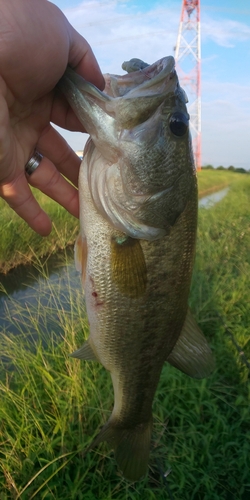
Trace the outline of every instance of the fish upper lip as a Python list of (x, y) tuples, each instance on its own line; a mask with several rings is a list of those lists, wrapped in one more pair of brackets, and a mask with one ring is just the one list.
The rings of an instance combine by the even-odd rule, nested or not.
[[(175, 83), (178, 78), (175, 69), (175, 59), (171, 56), (167, 56), (144, 68), (121, 76), (113, 75), (104, 75), (108, 87), (110, 76), (117, 81), (118, 87), (122, 86), (122, 93), (120, 94), (113, 95), (114, 99), (121, 97), (127, 98), (132, 96), (135, 92), (143, 96), (145, 90), (145, 95), (148, 95), (148, 92), (159, 93), (162, 91), (166, 92), (166, 88), (173, 79)], [(155, 85), (155, 90), (152, 89)]]
[(126, 75), (121, 76), (125, 79), (131, 76), (135, 78), (136, 78), (136, 76), (144, 74), (145, 75), (147, 79), (146, 81), (151, 80), (151, 81), (156, 78), (158, 79), (162, 79), (163, 78), (172, 72), (175, 68), (175, 61), (173, 57), (171, 56), (167, 56), (160, 59), (154, 63), (142, 69), (130, 73)]
[(161, 59), (157, 61), (151, 65), (139, 71), (145, 74), (147, 79), (139, 87), (147, 88), (154, 84), (166, 79), (170, 80), (176, 75), (175, 66), (175, 61), (172, 56), (168, 56)]

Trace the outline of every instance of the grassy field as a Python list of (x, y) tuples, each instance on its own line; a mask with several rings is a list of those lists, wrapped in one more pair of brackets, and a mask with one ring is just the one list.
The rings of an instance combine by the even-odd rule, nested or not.
[[(16, 303), (16, 314), (21, 313), (23, 321), (19, 322), (20, 334), (15, 337), (3, 332), (0, 337), (0, 350), (2, 358), (0, 369), (0, 500), (18, 499), (75, 500), (166, 500), (250, 500), (250, 387), (249, 380), (250, 336), (249, 332), (250, 316), (249, 286), (250, 278), (250, 176), (241, 175), (232, 185), (228, 195), (212, 209), (200, 209), (196, 261), (190, 298), (190, 306), (200, 326), (210, 342), (216, 361), (216, 369), (210, 378), (198, 381), (189, 378), (168, 365), (164, 366), (154, 403), (154, 430), (148, 478), (131, 485), (120, 476), (111, 452), (103, 445), (83, 457), (82, 452), (108, 417), (113, 405), (113, 394), (109, 374), (95, 363), (80, 362), (67, 356), (89, 335), (82, 295), (71, 285), (70, 311), (65, 311), (61, 303), (62, 290), (51, 288), (51, 303), (46, 309), (27, 307), (19, 312), (20, 305)], [(61, 336), (48, 326), (52, 318), (56, 319)], [(165, 483), (159, 470), (170, 472)], [(13, 324), (17, 324), (17, 317), (12, 317)], [(35, 334), (29, 334), (31, 324)]]
[[(0, 272), (7, 272), (12, 268), (21, 263), (32, 261), (45, 255), (52, 254), (75, 242), (79, 226), (78, 221), (59, 205), (37, 190), (33, 190), (40, 204), (43, 208), (50, 216), (53, 223), (53, 230), (49, 237), (43, 238), (30, 229), (25, 222), (21, 219), (8, 207), (4, 201), (0, 198), (1, 225), (1, 233), (5, 237), (0, 239)], [(198, 176), (199, 186), (199, 192), (201, 196), (207, 193), (215, 188), (219, 189), (237, 180), (243, 175), (228, 171), (211, 171), (205, 170), (200, 172)]]
[(226, 170), (202, 170), (198, 172), (198, 179), (199, 197), (201, 197), (214, 191), (222, 189), (227, 186), (242, 179), (242, 174), (241, 174)]
[(49, 215), (53, 223), (53, 228), (51, 234), (47, 237), (42, 237), (37, 234), (0, 198), (1, 226), (1, 234), (5, 236), (0, 239), (0, 272), (6, 273), (12, 268), (20, 264), (30, 262), (49, 254), (52, 254), (59, 250), (61, 250), (74, 243), (77, 237), (79, 224), (77, 219), (72, 216), (63, 208), (38, 190), (33, 189), (36, 197), (41, 206)]

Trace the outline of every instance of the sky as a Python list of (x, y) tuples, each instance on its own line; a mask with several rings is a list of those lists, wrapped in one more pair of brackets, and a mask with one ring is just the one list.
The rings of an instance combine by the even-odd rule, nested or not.
[[(201, 0), (201, 106), (202, 148), (202, 165), (212, 164), (215, 168), (220, 165), (250, 168), (250, 0)], [(103, 73), (125, 74), (120, 66), (124, 61), (136, 57), (151, 64), (162, 57), (174, 54), (174, 48), (176, 44), (181, 12), (182, 0), (83, 0), (52, 0), (62, 10), (75, 29), (83, 35), (91, 45)], [(73, 149), (81, 150), (86, 139), (84, 134), (63, 131), (62, 133)]]

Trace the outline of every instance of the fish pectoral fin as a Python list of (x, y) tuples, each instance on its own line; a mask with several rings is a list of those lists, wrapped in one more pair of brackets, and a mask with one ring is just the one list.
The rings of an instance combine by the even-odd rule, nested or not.
[(84, 360), (91, 361), (99, 361), (92, 348), (89, 342), (89, 338), (81, 347), (69, 355), (72, 357)]
[(133, 298), (137, 298), (141, 296), (145, 293), (147, 282), (147, 272), (145, 260), (142, 248), (139, 240), (127, 236), (121, 233), (121, 235), (111, 239), (111, 262), (112, 280), (117, 286), (120, 292), (126, 296)]
[(100, 444), (102, 441), (106, 441), (113, 450), (114, 448), (115, 459), (125, 478), (131, 481), (135, 481), (140, 479), (147, 473), (152, 429), (152, 416), (149, 421), (148, 421), (131, 428), (122, 427), (122, 423), (116, 423), (116, 419), (112, 415), (108, 421), (91, 444), (89, 448), (93, 448)]
[(191, 377), (196, 378), (204, 378), (210, 375), (215, 366), (211, 350), (205, 337), (199, 328), (190, 311), (188, 311), (182, 331), (174, 348), (169, 356), (168, 355), (167, 362), (169, 363)]
[(87, 241), (85, 236), (84, 236), (80, 233), (77, 238), (76, 240), (74, 249), (75, 263), (76, 270), (81, 273), (83, 284), (85, 281), (86, 273), (87, 253)]

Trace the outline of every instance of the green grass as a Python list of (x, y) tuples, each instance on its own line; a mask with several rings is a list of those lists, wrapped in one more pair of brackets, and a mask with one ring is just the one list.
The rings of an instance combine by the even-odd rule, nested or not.
[(198, 179), (199, 197), (209, 193), (211, 191), (222, 189), (222, 188), (238, 181), (238, 180), (242, 180), (242, 175), (245, 177), (245, 175), (226, 170), (222, 171), (223, 170), (202, 170), (198, 172)]
[[(171, 499), (159, 473), (159, 466), (164, 472), (172, 468), (167, 480), (174, 500), (248, 500), (250, 496), (250, 395), (249, 372), (243, 357), (238, 352), (224, 326), (225, 321), (236, 342), (249, 360), (250, 356), (250, 307), (249, 294), (250, 272), (250, 177), (241, 175), (232, 185), (227, 196), (213, 208), (200, 210), (196, 260), (189, 303), (213, 350), (216, 361), (216, 369), (210, 378), (197, 382), (165, 364), (153, 405), (154, 431), (148, 478), (131, 485), (120, 476), (111, 452), (103, 445), (84, 456), (82, 452), (112, 411), (113, 395), (109, 374), (95, 363), (80, 362), (67, 356), (81, 344), (88, 331), (82, 295), (75, 286), (71, 285), (70, 309), (66, 312), (60, 299), (62, 290), (52, 287), (50, 306), (33, 308), (28, 305), (20, 311), (23, 318), (18, 336), (2, 333), (0, 339), (0, 351), (3, 358), (0, 368), (0, 499), (95, 500), (160, 500)], [(50, 328), (51, 318), (57, 319), (57, 333)], [(29, 334), (30, 324), (36, 333)], [(13, 316), (12, 321), (16, 325), (18, 320)], [(20, 307), (16, 302), (16, 315)]]
[[(36, 197), (41, 206), (49, 215), (53, 223), (53, 229), (51, 234), (45, 238), (40, 236), (28, 227), (29, 226), (12, 211), (4, 201), (0, 197), (1, 227), (1, 233), (5, 237), (0, 239), (0, 272), (6, 273), (12, 268), (22, 263), (29, 262), (33, 262), (38, 258), (54, 253), (65, 248), (69, 245), (73, 244), (76, 238), (79, 226), (78, 221), (59, 205), (38, 190), (32, 189)], [(243, 175), (228, 171), (213, 171), (205, 170), (198, 173), (199, 193), (201, 196), (215, 187), (216, 191), (221, 188), (238, 180)]]
[(34, 261), (38, 258), (55, 252), (73, 244), (77, 236), (79, 223), (77, 219), (72, 216), (63, 208), (38, 190), (33, 189), (36, 197), (41, 206), (49, 215), (53, 223), (53, 228), (51, 234), (47, 237), (41, 237), (36, 233), (0, 198), (1, 224), (1, 234), (5, 236), (0, 239), (0, 272), (8, 272), (11, 268), (15, 267), (19, 264)]

